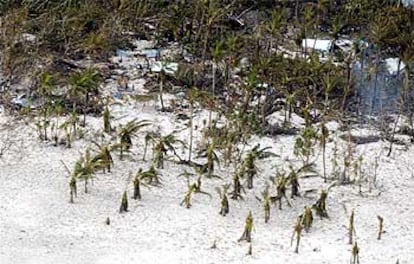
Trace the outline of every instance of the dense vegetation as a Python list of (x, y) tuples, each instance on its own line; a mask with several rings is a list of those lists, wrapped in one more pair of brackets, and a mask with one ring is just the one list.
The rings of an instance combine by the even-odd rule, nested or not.
[[(336, 39), (345, 34), (354, 40), (363, 39), (368, 41), (377, 56), (387, 55), (397, 57), (406, 65), (411, 65), (414, 57), (413, 41), (413, 10), (405, 7), (398, 1), (338, 1), (197, 1), (193, 0), (183, 1), (94, 1), (90, 0), (40, 1), (4, 1), (0, 4), (1, 24), (1, 64), (6, 86), (24, 77), (31, 76), (33, 88), (41, 86), (39, 79), (40, 74), (50, 74), (58, 84), (69, 83), (68, 73), (74, 70), (66, 59), (77, 59), (88, 58), (103, 62), (119, 48), (129, 48), (132, 35), (141, 39), (156, 39), (158, 48), (175, 41), (183, 52), (174, 60), (185, 62), (186, 69), (178, 81), (188, 88), (196, 87), (202, 90), (211, 90), (212, 78), (216, 78), (214, 91), (219, 92), (235, 83), (229, 71), (248, 58), (249, 68), (237, 74), (248, 79), (245, 90), (249, 99), (259, 94), (267, 95), (263, 112), (272, 111), (270, 103), (280, 96), (308, 108), (324, 106), (316, 105), (320, 98), (328, 98), (329, 103), (344, 111), (353, 90), (351, 68), (354, 61), (363, 59), (363, 48), (356, 43), (351, 54), (340, 54), (332, 49), (332, 60), (322, 63), (313, 55), (308, 60), (284, 56), (285, 51), (302, 51), (302, 39), (319, 36)], [(28, 42), (22, 33), (30, 33), (37, 37), (35, 42)], [(222, 65), (212, 72), (211, 61)], [(258, 84), (265, 84), (275, 90), (270, 92)], [(333, 65), (338, 60), (343, 63)]]

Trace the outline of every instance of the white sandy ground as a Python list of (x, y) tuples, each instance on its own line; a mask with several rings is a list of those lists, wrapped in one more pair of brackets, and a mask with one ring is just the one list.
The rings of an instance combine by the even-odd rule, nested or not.
[[(348, 243), (347, 227), (351, 210), (355, 208), (356, 239), (360, 248), (360, 264), (395, 264), (398, 258), (400, 264), (414, 264), (414, 211), (412, 203), (414, 199), (414, 149), (396, 145), (391, 157), (386, 157), (388, 143), (379, 142), (355, 146), (354, 157), (363, 156), (363, 179), (358, 179), (361, 183), (362, 195), (358, 184), (332, 187), (328, 196), (328, 211), (330, 218), (321, 220), (317, 216), (309, 233), (303, 233), (299, 254), (295, 254), (290, 242), (296, 217), (303, 212), (304, 206), (313, 204), (318, 198), (320, 190), (329, 186), (332, 182), (325, 184), (320, 177), (301, 179), (301, 191), (313, 189), (319, 190), (306, 197), (295, 198), (292, 209), (284, 205), (281, 211), (273, 205), (269, 223), (264, 224), (264, 212), (262, 204), (258, 199), (270, 177), (275, 175), (277, 168), (288, 170), (289, 164), (299, 167), (301, 163), (293, 154), (294, 136), (252, 137), (245, 151), (260, 143), (262, 147), (269, 146), (279, 157), (258, 161), (259, 174), (253, 190), (247, 190), (243, 201), (230, 200), (230, 213), (225, 217), (219, 215), (220, 199), (214, 188), (231, 182), (233, 169), (222, 167), (216, 172), (224, 179), (203, 179), (202, 188), (211, 194), (212, 198), (199, 194), (193, 196), (191, 210), (179, 205), (187, 190), (186, 180), (178, 175), (190, 168), (167, 161), (162, 171), (162, 187), (142, 188), (142, 201), (129, 200), (129, 213), (118, 214), (122, 193), (127, 186), (130, 198), (132, 194), (132, 184), (128, 180), (129, 174), (150, 166), (150, 161), (142, 161), (145, 131), (154, 130), (166, 134), (177, 130), (177, 137), (187, 142), (190, 134), (185, 122), (177, 120), (174, 114), (157, 112), (158, 103), (148, 102), (143, 104), (124, 100), (122, 105), (112, 105), (111, 112), (114, 117), (113, 125), (118, 127), (135, 118), (151, 120), (152, 125), (141, 132), (139, 137), (135, 138), (131, 156), (122, 161), (115, 155), (115, 166), (111, 173), (97, 175), (87, 194), (83, 193), (83, 183), (78, 181), (78, 196), (74, 204), (69, 204), (69, 175), (63, 165), (62, 160), (72, 169), (75, 162), (86, 149), (92, 146), (90, 139), (100, 142), (101, 138), (96, 136), (103, 127), (102, 119), (87, 117), (86, 137), (73, 143), (73, 148), (55, 147), (49, 142), (39, 142), (33, 120), (24, 120), (11, 117), (0, 112), (0, 149), (7, 142), (14, 142), (0, 159), (0, 264), (97, 263), (294, 263), (302, 264), (349, 263), (352, 248)], [(338, 124), (332, 122), (328, 124), (331, 133), (327, 156), (328, 174), (331, 170), (332, 149), (337, 141), (339, 162), (341, 163), (347, 143), (339, 138)], [(253, 244), (253, 256), (247, 255), (249, 245), (245, 242), (237, 242), (243, 231), (245, 219), (250, 209), (253, 213), (254, 221)], [(195, 147), (200, 143), (200, 129), (208, 115), (207, 110), (196, 113), (194, 125), (199, 127), (195, 132)], [(382, 240), (377, 240), (378, 223), (377, 214), (384, 218), (385, 231)], [(375, 135), (379, 133), (365, 127), (351, 130), (354, 135)], [(318, 171), (322, 173), (322, 155), (320, 149), (316, 147), (315, 156)], [(131, 80), (136, 92), (143, 93), (144, 79)], [(276, 113), (269, 118), (269, 122), (282, 122), (284, 113)], [(295, 115), (291, 124), (300, 127), (305, 122)], [(133, 66), (134, 62), (124, 58), (123, 64), (129, 71)], [(179, 148), (178, 153), (184, 158), (188, 157), (187, 150)], [(106, 94), (116, 86), (110, 82), (106, 88)], [(107, 217), (112, 221), (109, 226), (104, 223)], [(109, 142), (112, 136), (106, 135), (104, 141)], [(173, 96), (165, 95), (165, 103)], [(210, 249), (215, 240), (217, 249)], [(149, 149), (147, 159), (152, 156)], [(377, 175), (374, 183), (375, 170)], [(377, 159), (378, 167), (374, 165)]]
[[(347, 228), (350, 211), (355, 208), (356, 239), (360, 248), (360, 263), (396, 263), (398, 258), (401, 264), (414, 264), (414, 210), (412, 204), (414, 198), (413, 147), (403, 151), (398, 145), (390, 158), (385, 157), (387, 143), (380, 142), (356, 146), (355, 157), (363, 154), (364, 174), (372, 180), (375, 157), (379, 157), (378, 162), (376, 186), (368, 193), (369, 183), (362, 184), (363, 198), (357, 185), (338, 186), (331, 189), (328, 198), (328, 210), (330, 219), (321, 220), (316, 216), (311, 232), (303, 234), (299, 254), (294, 254), (290, 242), (294, 222), (305, 206), (315, 202), (319, 194), (294, 199), (292, 209), (285, 205), (282, 211), (272, 206), (270, 223), (265, 224), (262, 204), (256, 198), (264, 188), (265, 183), (276, 171), (275, 166), (287, 168), (290, 160), (296, 167), (300, 165), (293, 155), (294, 136), (252, 138), (248, 149), (258, 142), (263, 146), (270, 146), (281, 158), (272, 158), (259, 162), (260, 175), (255, 182), (255, 188), (246, 192), (245, 201), (230, 200), (230, 214), (225, 217), (219, 215), (220, 200), (214, 188), (231, 181), (231, 173), (224, 167), (218, 172), (224, 179), (203, 179), (203, 188), (212, 194), (213, 198), (198, 194), (193, 197), (193, 206), (190, 210), (179, 205), (186, 191), (186, 180), (176, 176), (188, 168), (167, 161), (162, 174), (162, 187), (143, 188), (141, 201), (129, 200), (130, 212), (123, 214), (118, 213), (122, 193), (127, 183), (128, 174), (149, 166), (149, 161), (142, 161), (144, 130), (134, 142), (133, 155), (123, 162), (116, 157), (114, 171), (109, 174), (98, 174), (88, 194), (83, 193), (83, 183), (78, 183), (79, 194), (74, 204), (68, 204), (68, 174), (60, 160), (64, 161), (71, 168), (81, 152), (91, 145), (87, 140), (76, 140), (71, 150), (38, 141), (33, 124), (25, 125), (24, 121), (0, 114), (0, 135), (3, 140), (8, 135), (17, 142), (2, 156), (0, 167), (0, 263), (195, 263), (349, 263), (352, 248), (347, 243)], [(163, 133), (184, 129), (177, 135), (184, 140), (188, 140), (188, 130), (182, 121), (178, 122), (172, 114), (155, 112), (153, 102), (144, 106), (135, 103), (112, 107), (117, 126), (135, 118), (152, 120), (153, 125), (144, 131), (159, 129)], [(247, 256), (248, 243), (237, 241), (243, 230), (245, 218), (251, 209), (254, 217), (253, 256)], [(302, 191), (314, 188), (319, 190), (327, 185), (319, 178), (301, 179)], [(102, 128), (101, 119), (87, 117), (87, 138)], [(380, 241), (376, 239), (378, 224), (377, 215), (384, 217), (385, 233)], [(195, 124), (200, 127), (208, 114), (204, 111), (196, 116)], [(338, 141), (341, 156), (346, 144), (331, 131), (331, 138)], [(318, 169), (322, 172), (320, 151), (316, 150)], [(334, 145), (333, 141), (328, 144), (328, 160), (332, 157), (331, 150)], [(106, 216), (111, 219), (111, 225), (105, 225)], [(132, 196), (132, 185), (128, 184), (128, 193)], [(210, 248), (216, 239), (217, 250)], [(196, 132), (197, 143), (200, 137), (199, 128)], [(365, 134), (374, 132), (365, 129)], [(186, 155), (180, 148), (179, 154)]]

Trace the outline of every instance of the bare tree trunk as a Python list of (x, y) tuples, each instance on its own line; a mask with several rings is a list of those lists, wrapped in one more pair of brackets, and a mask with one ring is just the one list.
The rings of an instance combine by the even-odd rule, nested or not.
[(190, 122), (189, 120), (190, 129), (189, 150), (189, 154), (188, 161), (191, 162), (192, 151), (193, 143), (193, 118), (194, 106), (192, 101), (190, 104)]
[[(215, 91), (215, 78), (216, 68), (215, 63), (213, 63), (212, 68), (213, 73), (212, 88), (212, 93), (213, 99), (214, 101)], [(208, 126), (209, 130), (211, 128), (212, 118), (212, 109), (210, 106), (209, 113)]]
[(160, 96), (161, 109), (162, 113), (165, 109), (164, 107), (163, 96), (163, 86), (162, 73), (159, 74), (161, 74), (160, 77), (161, 78), (160, 83), (160, 89), (159, 94), (160, 92), (159, 98)]

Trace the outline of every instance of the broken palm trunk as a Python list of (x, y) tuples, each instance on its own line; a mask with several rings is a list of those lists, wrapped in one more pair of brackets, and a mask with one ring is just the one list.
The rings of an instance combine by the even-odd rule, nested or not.
[(198, 193), (208, 195), (211, 199), (211, 195), (208, 193), (201, 190), (201, 177), (198, 177), (196, 183), (190, 184), (188, 182), (188, 190), (183, 200), (180, 204), (181, 205), (185, 204), (185, 205), (187, 209), (191, 208), (192, 204), (191, 203), (191, 198), (193, 193)]
[(127, 193), (128, 192), (124, 191), (122, 198), (121, 204), (119, 212), (122, 213), (124, 212), (128, 212), (128, 202)]
[(233, 178), (233, 188), (234, 188), (231, 194), (231, 199), (238, 200), (236, 199), (242, 198), (241, 192), (243, 187), (242, 186), (240, 180), (240, 178), (239, 173), (236, 172)]
[(221, 204), (220, 215), (225, 216), (229, 213), (229, 204), (227, 194), (228, 188), (231, 186), (227, 184), (222, 187), (222, 190), (221, 190), (218, 188), (216, 188), (217, 193), (218, 192), (221, 199)]
[(77, 197), (77, 191), (76, 178), (73, 176), (72, 176), (69, 184), (70, 188), (70, 201), (68, 202), (73, 203), (74, 203), (74, 196)]
[(297, 220), (297, 224), (296, 222), (294, 230), (291, 240), (291, 246), (296, 235), (296, 242), (295, 253), (299, 253), (299, 247), (301, 235), (303, 228), (301, 221), (301, 217), (300, 216)]
[(289, 176), (289, 180), (291, 185), (291, 197), (293, 200), (294, 196), (300, 197), (299, 188), (300, 184), (299, 186), (298, 176), (296, 172), (295, 172), (292, 167), (291, 170), (292, 170)]
[(266, 186), (265, 190), (262, 192), (262, 196), (264, 201), (263, 207), (264, 206), (265, 219), (265, 223), (267, 223), (269, 221), (270, 217), (270, 205), (271, 197), (269, 195), (269, 186)]
[(353, 264), (358, 264), (360, 263), (359, 258), (359, 250), (360, 250), (357, 244), (357, 242), (355, 242), (352, 249), (352, 254), (350, 263)]
[(269, 221), (270, 217), (270, 200), (268, 199), (266, 199), (264, 203), (265, 217), (265, 223), (267, 223)]
[(317, 201), (313, 206), (313, 210), (314, 208), (316, 212), (321, 218), (325, 218), (324, 217), (328, 218), (328, 214), (326, 208), (326, 201), (328, 193), (326, 190), (322, 190), (320, 197)]
[(312, 225), (313, 221), (313, 215), (312, 211), (310, 207), (306, 206), (305, 209), (304, 213), (301, 217), (302, 221), (301, 222), (304, 228), (307, 233), (310, 229)]
[(226, 194), (224, 194), (221, 200), (221, 207), (220, 214), (223, 216), (227, 216), (225, 215), (229, 213), (229, 206), (228, 199)]
[(353, 243), (353, 236), (355, 232), (354, 221), (354, 211), (353, 209), (350, 216), (349, 225), (349, 231), (348, 229), (349, 235), (349, 244), (352, 245)]
[(291, 207), (291, 205), (286, 195), (286, 190), (287, 178), (283, 176), (280, 176), (277, 183), (277, 195), (272, 197), (271, 196), (271, 201), (274, 202), (279, 202), (279, 210), (282, 210), (282, 199), (283, 197), (286, 201), (289, 207)]
[(384, 233), (383, 228), (383, 217), (382, 217), (378, 215), (377, 217), (379, 221), (379, 230), (377, 239), (380, 240), (381, 240), (382, 233)]
[(141, 197), (140, 188), (141, 181), (142, 169), (140, 168), (137, 174), (134, 179), (133, 183), (134, 187), (133, 199), (137, 200), (138, 198), (140, 201)]
[(247, 175), (247, 187), (248, 189), (252, 189), (253, 187), (253, 179), (257, 172), (257, 171), (254, 164), (254, 157), (250, 152), (246, 159), (245, 170), (245, 171)]
[(244, 232), (243, 233), (239, 240), (238, 240), (239, 242), (245, 240), (248, 242), (251, 242), (251, 234), (253, 227), (253, 219), (251, 211), (249, 211), (249, 213), (246, 219), (245, 224)]
[(109, 133), (107, 134), (111, 133), (112, 128), (111, 130), (110, 119), (110, 114), (109, 109), (106, 105), (103, 115), (104, 127), (104, 132)]

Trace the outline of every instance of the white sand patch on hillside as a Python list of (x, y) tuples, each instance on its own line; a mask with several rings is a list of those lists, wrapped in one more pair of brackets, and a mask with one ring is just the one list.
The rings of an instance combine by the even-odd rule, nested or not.
[[(299, 254), (294, 253), (290, 241), (297, 216), (302, 213), (304, 206), (313, 204), (318, 197), (320, 189), (329, 187), (330, 183), (324, 183), (321, 177), (301, 179), (301, 191), (318, 190), (308, 196), (293, 199), (291, 209), (284, 202), (282, 211), (272, 205), (270, 222), (265, 225), (263, 206), (258, 200), (270, 176), (274, 176), (277, 168), (288, 171), (290, 164), (297, 168), (301, 166), (301, 161), (293, 155), (294, 136), (269, 137), (253, 137), (245, 148), (246, 152), (259, 142), (261, 147), (269, 146), (279, 157), (269, 158), (258, 162), (259, 176), (255, 178), (253, 190), (247, 190), (243, 201), (230, 200), (230, 213), (225, 217), (219, 215), (220, 201), (215, 188), (231, 182), (232, 170), (222, 165), (217, 172), (223, 179), (203, 179), (203, 189), (211, 194), (213, 198), (200, 194), (195, 194), (192, 199), (192, 209), (179, 206), (187, 190), (187, 181), (177, 175), (191, 168), (167, 162), (161, 171), (162, 187), (142, 188), (142, 201), (131, 200), (132, 186), (127, 181), (130, 172), (134, 173), (141, 167), (145, 169), (150, 166), (150, 161), (142, 161), (145, 131), (158, 131), (165, 135), (175, 130), (179, 139), (189, 141), (188, 121), (179, 121), (173, 113), (162, 113), (155, 110), (159, 105), (125, 102), (121, 105), (112, 105), (111, 112), (114, 117), (113, 125), (118, 127), (135, 118), (151, 120), (152, 125), (142, 130), (139, 137), (133, 140), (132, 156), (121, 162), (116, 154), (113, 172), (97, 175), (87, 194), (83, 193), (83, 183), (78, 183), (78, 196), (73, 204), (69, 204), (69, 175), (62, 164), (61, 159), (72, 169), (75, 162), (91, 143), (86, 140), (75, 141), (71, 150), (38, 141), (34, 128), (3, 114), (0, 115), (0, 127), (11, 127), (0, 131), (0, 139), (5, 139), (8, 130), (13, 132), (14, 144), (0, 160), (0, 263), (71, 263), (276, 263), (320, 264), (325, 263), (350, 263), (351, 247), (348, 243), (347, 227), (350, 211), (355, 208), (356, 239), (360, 248), (361, 263), (395, 263), (399, 258), (400, 264), (414, 264), (414, 210), (412, 204), (414, 197), (414, 183), (413, 170), (414, 150), (411, 146), (407, 151), (396, 147), (391, 157), (385, 157), (387, 144), (381, 141), (362, 145), (354, 146), (354, 158), (363, 155), (363, 168), (367, 182), (361, 184), (362, 195), (357, 184), (332, 187), (328, 196), (328, 211), (330, 218), (322, 220), (315, 216), (314, 224), (309, 233), (303, 233)], [(248, 243), (237, 241), (242, 233), (246, 216), (251, 209), (254, 218), (253, 255), (247, 257)], [(90, 138), (97, 131), (102, 130), (103, 124), (100, 118), (87, 117), (86, 139)], [(204, 110), (195, 115), (195, 146), (200, 142), (203, 119), (208, 119), (208, 112)], [(121, 196), (126, 185), (130, 197), (128, 213), (118, 214)], [(378, 214), (384, 218), (385, 230), (382, 240), (377, 240)], [(343, 157), (347, 143), (336, 137), (333, 130), (330, 138), (338, 140), (339, 160)], [(322, 155), (318, 147), (312, 160), (316, 162), (318, 171), (322, 173)], [(330, 161), (335, 141), (329, 141), (327, 149), (328, 173), (331, 169)], [(178, 154), (184, 158), (188, 155), (187, 150), (178, 149)], [(294, 123), (299, 126), (304, 122), (295, 116)], [(111, 225), (105, 225), (106, 217), (111, 219)], [(375, 170), (377, 175), (374, 185), (372, 178)], [(215, 240), (218, 249), (210, 249)], [(146, 159), (151, 157), (150, 150)], [(375, 169), (376, 158), (378, 165)]]

